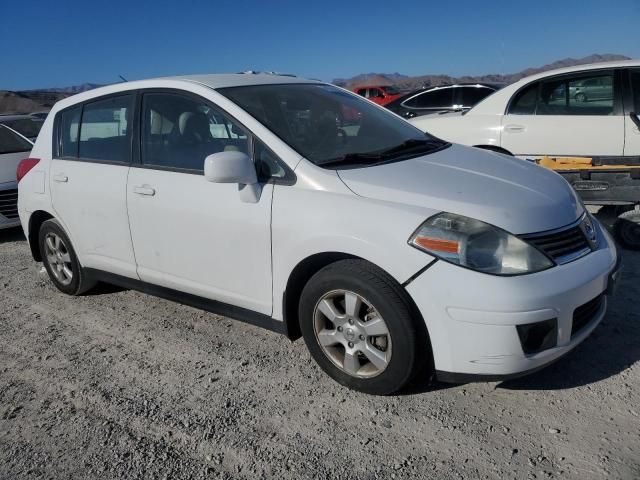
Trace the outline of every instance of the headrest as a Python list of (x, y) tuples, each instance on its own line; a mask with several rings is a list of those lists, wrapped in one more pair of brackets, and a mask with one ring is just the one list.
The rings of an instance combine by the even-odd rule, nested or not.
[(198, 140), (203, 141), (211, 138), (211, 133), (209, 127), (209, 120), (206, 114), (199, 112), (184, 112), (179, 116), (178, 125), (179, 131), (182, 136), (190, 138), (197, 138)]

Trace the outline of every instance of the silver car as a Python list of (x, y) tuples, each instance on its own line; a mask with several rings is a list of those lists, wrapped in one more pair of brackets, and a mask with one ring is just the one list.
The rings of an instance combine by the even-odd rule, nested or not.
[(0, 124), (0, 229), (10, 228), (20, 225), (17, 208), (17, 198), (18, 194), (16, 176), (16, 170), (20, 161), (27, 157), (33, 146), (32, 142), (24, 136), (3, 124)]

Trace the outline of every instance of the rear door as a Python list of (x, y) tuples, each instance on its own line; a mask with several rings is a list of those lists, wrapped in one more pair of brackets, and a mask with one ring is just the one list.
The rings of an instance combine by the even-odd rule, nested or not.
[(101, 98), (64, 110), (57, 115), (55, 123), (56, 139), (50, 173), (50, 184), (53, 206), (57, 217), (63, 224), (84, 266), (134, 278), (136, 273), (126, 205), (126, 186), (131, 156), (134, 125), (134, 94), (121, 94)]
[(622, 156), (624, 147), (624, 120), (621, 93), (621, 71), (607, 70), (601, 70), (556, 77), (532, 83), (515, 94), (502, 121), (501, 146), (515, 155), (527, 157), (533, 157), (545, 155), (558, 156)]
[(625, 156), (640, 156), (640, 68), (629, 69), (629, 83), (630, 87), (627, 91), (628, 92), (625, 102), (625, 145), (624, 152)]

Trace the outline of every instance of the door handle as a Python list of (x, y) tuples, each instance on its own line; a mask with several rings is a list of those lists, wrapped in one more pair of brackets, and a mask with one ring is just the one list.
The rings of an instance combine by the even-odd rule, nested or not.
[(518, 132), (522, 132), (526, 130), (526, 128), (524, 125), (510, 124), (505, 126), (505, 130), (515, 133)]
[(58, 174), (53, 176), (53, 180), (56, 182), (62, 183), (66, 183), (68, 182), (68, 178), (66, 175), (62, 174)]
[(636, 112), (630, 112), (630, 117), (631, 119), (638, 129), (639, 131), (640, 129), (640, 114)]
[(144, 185), (140, 186), (136, 186), (133, 188), (133, 192), (139, 195), (150, 196), (154, 196), (156, 192), (156, 190), (149, 186)]

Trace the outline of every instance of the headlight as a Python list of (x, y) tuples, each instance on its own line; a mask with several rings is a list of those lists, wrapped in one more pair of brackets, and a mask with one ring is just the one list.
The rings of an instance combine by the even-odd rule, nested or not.
[(537, 272), (551, 267), (555, 264), (537, 249), (508, 232), (478, 220), (450, 213), (440, 213), (425, 221), (409, 240), (409, 244), (449, 262), (478, 271), (498, 275), (513, 275)]

